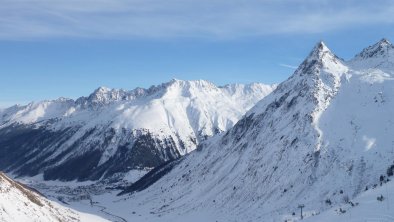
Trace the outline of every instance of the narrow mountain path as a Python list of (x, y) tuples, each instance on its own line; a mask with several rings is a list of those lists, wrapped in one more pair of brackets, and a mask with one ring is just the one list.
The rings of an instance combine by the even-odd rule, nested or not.
[(93, 204), (92, 207), (96, 207), (100, 208), (100, 212), (101, 212), (108, 216), (112, 218), (111, 221), (118, 222), (128, 222), (125, 218), (118, 216), (108, 212), (109, 211), (106, 211), (107, 208), (103, 206), (95, 204)]
[(92, 198), (90, 197), (92, 196), (88, 196), (91, 198), (89, 198), (90, 200), (90, 205), (93, 207), (97, 207), (101, 209), (99, 211), (103, 213), (111, 218), (112, 218), (111, 221), (116, 222), (126, 222), (128, 221), (124, 218), (106, 211), (107, 208), (101, 205), (95, 204), (98, 202), (94, 202)]

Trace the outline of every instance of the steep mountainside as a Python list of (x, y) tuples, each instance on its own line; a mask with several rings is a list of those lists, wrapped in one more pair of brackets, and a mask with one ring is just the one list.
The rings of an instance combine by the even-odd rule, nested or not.
[[(299, 204), (305, 205), (304, 211), (319, 212), (335, 204), (346, 202), (365, 190), (374, 186), (387, 178), (390, 170), (394, 169), (394, 124), (392, 117), (394, 110), (394, 80), (392, 74), (393, 68), (393, 46), (385, 39), (366, 49), (353, 60), (346, 62), (338, 58), (321, 42), (317, 44), (310, 54), (289, 79), (282, 83), (269, 95), (262, 100), (253, 108), (231, 129), (223, 135), (219, 135), (201, 144), (198, 149), (170, 166), (164, 166), (163, 170), (157, 169), (153, 172), (163, 172), (167, 174), (145, 190), (132, 194), (123, 204), (130, 205), (140, 210), (149, 209), (155, 219), (164, 221), (176, 218), (195, 218), (198, 211), (201, 217), (220, 219), (228, 221), (282, 221), (299, 211)], [(144, 182), (157, 180), (158, 173), (141, 178)], [(122, 193), (132, 193), (140, 188), (133, 185)], [(366, 64), (378, 64), (370, 67)]]
[(27, 222), (32, 221), (40, 221), (44, 222), (48, 221), (107, 221), (99, 217), (76, 212), (70, 209), (63, 207), (56, 203), (48, 200), (44, 197), (24, 185), (14, 181), (1, 172), (0, 173), (0, 221), (23, 221)]
[(232, 126), (258, 101), (271, 92), (275, 86), (259, 84), (251, 84), (247, 85), (237, 84), (218, 87), (208, 81), (189, 81), (173, 80), (167, 83), (147, 89), (138, 88), (131, 91), (112, 89), (101, 87), (89, 96), (75, 100), (61, 98), (57, 100), (32, 103), (26, 106), (14, 106), (4, 110), (0, 114), (0, 169), (19, 175), (26, 175), (31, 176), (43, 173), (45, 179), (78, 180), (95, 180), (119, 175), (133, 169), (151, 168), (160, 165), (166, 161), (175, 159), (195, 149), (197, 145), (208, 137), (226, 130)]

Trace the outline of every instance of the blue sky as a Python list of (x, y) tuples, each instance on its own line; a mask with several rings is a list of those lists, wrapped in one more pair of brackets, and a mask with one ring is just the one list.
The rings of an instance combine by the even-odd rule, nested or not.
[(34, 100), (53, 99), (61, 96), (73, 98), (90, 94), (96, 87), (103, 86), (115, 88), (132, 89), (138, 86), (146, 87), (168, 81), (173, 78), (189, 80), (198, 79), (207, 79), (219, 85), (236, 82), (245, 83), (252, 82), (277, 83), (286, 79), (309, 52), (317, 41), (323, 40), (340, 58), (349, 59), (365, 47), (374, 43), (384, 37), (394, 40), (394, 1), (366, 1), (344, 0), (340, 1), (316, 0), (184, 0), (49, 0), (2, 0), (0, 8), (0, 108), (17, 103), (23, 104)]

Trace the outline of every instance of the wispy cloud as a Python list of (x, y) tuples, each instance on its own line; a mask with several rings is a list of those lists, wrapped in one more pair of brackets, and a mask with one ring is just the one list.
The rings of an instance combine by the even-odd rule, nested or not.
[(394, 2), (389, 0), (383, 0), (378, 3), (372, 1), (354, 0), (335, 1), (325, 0), (318, 1), (312, 0), (253, 0), (247, 1), (221, 0), (72, 0), (0, 0), (0, 39), (64, 37), (91, 38), (122, 38), (145, 37), (155, 38), (188, 36), (192, 37), (225, 38), (235, 38), (245, 36), (254, 36), (284, 33), (315, 33), (379, 23), (390, 24), (394, 23)]
[(296, 69), (299, 67), (295, 66), (286, 64), (281, 63), (280, 65), (279, 63), (279, 66), (292, 69)]

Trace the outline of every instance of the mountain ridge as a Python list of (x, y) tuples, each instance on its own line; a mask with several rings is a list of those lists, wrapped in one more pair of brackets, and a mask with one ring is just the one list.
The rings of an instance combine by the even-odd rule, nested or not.
[[(275, 85), (254, 84), (246, 85), (241, 84), (217, 87), (212, 83), (202, 80), (194, 81), (173, 80), (167, 83), (145, 89), (139, 88), (129, 91), (100, 87), (87, 97), (82, 97), (76, 100), (61, 99), (30, 104), (22, 107), (14, 106), (1, 113), (0, 123), (0, 145), (4, 146), (4, 156), (0, 157), (0, 169), (16, 172), (16, 174), (32, 176), (44, 172), (44, 178), (49, 179), (82, 180), (91, 179), (95, 180), (119, 173), (124, 173), (129, 169), (141, 169), (155, 167), (166, 161), (175, 159), (195, 149), (200, 142), (213, 135), (225, 131), (230, 127), (252, 106), (263, 97), (271, 92)], [(17, 137), (25, 138), (26, 142), (18, 141)], [(79, 175), (77, 169), (81, 169)]]
[[(180, 215), (186, 218), (192, 211), (209, 212), (219, 218), (232, 221), (283, 220), (296, 211), (299, 204), (304, 204), (309, 211), (318, 213), (330, 207), (327, 203), (337, 204), (353, 198), (359, 194), (367, 187), (371, 187), (378, 183), (393, 163), (388, 154), (391, 150), (390, 134), (394, 129), (394, 125), (390, 118), (390, 113), (394, 112), (394, 101), (390, 95), (394, 95), (393, 78), (378, 67), (372, 67), (369, 71), (349, 65), (329, 51), (323, 43), (318, 43), (293, 75), (279, 85), (273, 92), (263, 99), (229, 130), (225, 134), (216, 136), (201, 144), (199, 149), (185, 157), (164, 176), (145, 190), (131, 194), (130, 198), (138, 204), (149, 207), (159, 218), (171, 219), (173, 215)], [(391, 64), (392, 60), (382, 60), (381, 65)], [(162, 200), (174, 200), (163, 205)], [(145, 203), (145, 199), (152, 200)]]

